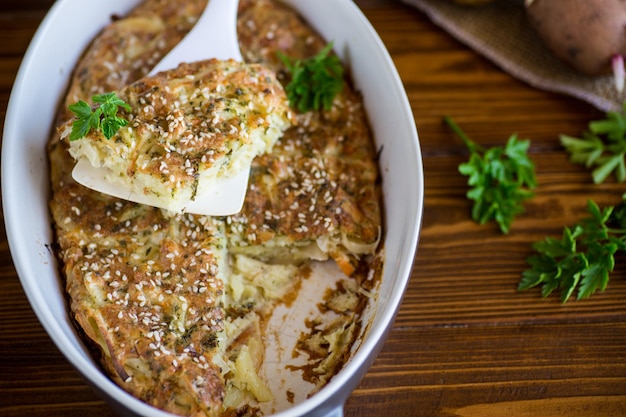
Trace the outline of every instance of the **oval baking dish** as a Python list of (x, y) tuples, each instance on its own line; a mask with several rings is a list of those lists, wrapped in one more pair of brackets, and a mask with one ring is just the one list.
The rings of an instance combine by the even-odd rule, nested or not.
[[(49, 172), (47, 165), (46, 146), (60, 99), (65, 91), (70, 74), (86, 45), (113, 15), (122, 15), (137, 4), (138, 0), (112, 0), (105, 2), (86, 2), (82, 0), (57, 0), (37, 31), (24, 58), (13, 88), (7, 112), (2, 145), (2, 195), (7, 235), (13, 260), (25, 292), (38, 318), (58, 348), (98, 394), (122, 415), (141, 416), (172, 416), (138, 400), (120, 388), (103, 373), (80, 338), (71, 320), (52, 245), (54, 240), (48, 206), (49, 194)], [(423, 201), (423, 171), (418, 137), (411, 109), (401, 81), (390, 57), (378, 35), (352, 0), (283, 0), (298, 11), (324, 38), (333, 41), (334, 49), (349, 70), (357, 90), (362, 93), (376, 145), (380, 149), (379, 166), (381, 174), (384, 211), (384, 267), (381, 283), (363, 318), (362, 332), (343, 367), (320, 391), (307, 398), (279, 409), (273, 416), (342, 416), (345, 401), (358, 384), (378, 354), (391, 327), (410, 277), (421, 225)], [(82, 36), (66, 36), (70, 22), (74, 32)], [(38, 123), (32, 122), (32, 109), (37, 109)]]

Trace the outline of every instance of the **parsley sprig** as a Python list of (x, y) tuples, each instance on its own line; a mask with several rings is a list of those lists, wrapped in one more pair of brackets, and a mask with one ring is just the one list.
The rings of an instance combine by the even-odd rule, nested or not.
[(536, 186), (535, 171), (533, 163), (527, 154), (530, 144), (530, 140), (519, 140), (515, 134), (511, 136), (504, 147), (498, 146), (486, 149), (471, 141), (455, 122), (447, 116), (445, 121), (464, 142), (471, 153), (469, 160), (459, 166), (459, 172), (468, 177), (468, 184), (471, 188), (467, 193), (467, 197), (474, 201), (472, 209), (472, 219), (481, 224), (495, 219), (503, 233), (508, 233), (515, 216), (524, 211), (523, 201), (534, 196), (533, 190)]
[(302, 112), (321, 109), (330, 110), (335, 96), (343, 89), (343, 67), (338, 57), (330, 53), (333, 46), (332, 41), (316, 55), (303, 60), (292, 60), (282, 53), (278, 52), (279, 57), (291, 75), (291, 79), (285, 88), (288, 98), (293, 106)]
[(105, 93), (107, 94), (93, 95), (94, 107), (82, 100), (68, 106), (69, 110), (75, 114), (76, 118), (72, 124), (72, 129), (69, 138), (72, 141), (80, 139), (86, 136), (92, 129), (102, 131), (103, 135), (108, 139), (114, 136), (117, 131), (122, 127), (128, 125), (128, 121), (117, 115), (120, 107), (128, 111), (132, 108), (114, 93)]
[(626, 182), (626, 102), (622, 112), (608, 112), (604, 120), (593, 121), (589, 123), (587, 131), (583, 133), (581, 138), (564, 135), (559, 136), (561, 143), (570, 154), (570, 160), (575, 163), (582, 164), (589, 168), (593, 167), (592, 176), (594, 183), (602, 183), (613, 171), (618, 182)]
[(598, 291), (604, 291), (609, 281), (609, 274), (614, 270), (616, 254), (626, 252), (626, 193), (620, 205), (601, 208), (593, 201), (588, 201), (587, 208), (590, 215), (579, 222), (571, 228), (565, 226), (561, 239), (548, 237), (532, 245), (536, 253), (527, 258), (530, 268), (523, 272), (518, 290), (526, 290), (541, 285), (541, 295), (546, 297), (556, 290), (560, 290), (561, 300), (564, 304), (577, 290), (576, 299), (586, 298)]

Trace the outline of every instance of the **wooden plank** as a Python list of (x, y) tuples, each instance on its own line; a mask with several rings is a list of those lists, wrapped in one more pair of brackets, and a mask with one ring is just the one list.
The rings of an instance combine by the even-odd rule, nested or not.
[[(414, 270), (401, 308), (383, 350), (345, 408), (346, 417), (373, 417), (393, 413), (394, 417), (552, 416), (565, 417), (613, 416), (626, 414), (626, 259), (620, 257), (607, 291), (588, 300), (561, 305), (557, 297), (541, 299), (538, 289), (520, 293), (516, 289), (532, 243), (548, 235), (558, 236), (563, 228), (584, 217), (586, 200), (593, 199), (601, 204), (616, 204), (626, 187), (611, 180), (602, 185), (594, 185), (586, 168), (571, 164), (557, 140), (560, 133), (579, 135), (600, 112), (577, 100), (531, 88), (506, 73), (438, 28), (422, 14), (396, 0), (360, 0), (356, 1), (377, 30), (391, 54), (405, 86), (416, 121), (424, 158), (425, 202), (423, 226)], [(111, 416), (115, 415), (89, 388), (52, 343), (31, 310), (12, 265), (3, 227), (0, 231), (0, 416)], [(532, 141), (531, 155), (536, 164), (539, 187), (508, 235), (502, 235), (494, 225), (477, 225), (468, 217), (471, 204), (465, 197), (466, 179), (456, 169), (469, 156), (462, 143), (442, 121), (443, 116), (452, 116), (473, 140), (486, 146), (501, 145), (513, 132)], [(0, 115), (3, 119), (12, 82), (26, 46), (52, 0), (10, 0), (0, 5)]]

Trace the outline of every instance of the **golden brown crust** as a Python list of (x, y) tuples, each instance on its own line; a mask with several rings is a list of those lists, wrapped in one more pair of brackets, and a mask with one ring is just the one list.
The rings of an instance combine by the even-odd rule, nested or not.
[(115, 91), (147, 74), (158, 61), (183, 38), (193, 25), (206, 4), (206, 0), (188, 0), (184, 1), (150, 0), (140, 4), (124, 18), (112, 15), (112, 23), (104, 28), (87, 49), (75, 68), (59, 117), (62, 122), (72, 117), (66, 106), (80, 100), (88, 101), (92, 95)]
[(292, 58), (303, 59), (314, 55), (326, 45), (326, 41), (315, 32), (311, 28), (298, 14), (288, 7), (278, 2), (270, 0), (240, 0), (238, 24), (238, 37), (244, 59), (248, 62), (259, 62), (278, 71), (283, 69), (281, 61), (275, 51), (279, 51)]
[[(236, 251), (256, 254), (266, 259), (272, 259), (272, 251), (282, 256), (276, 249), (286, 242), (300, 246), (307, 242), (316, 242), (339, 263), (345, 273), (352, 273), (358, 256), (365, 254), (354, 250), (356, 246), (375, 248), (381, 232), (381, 214), (377, 187), (378, 177), (375, 152), (366, 114), (359, 94), (346, 81), (342, 93), (336, 97), (331, 110), (299, 114), (296, 125), (287, 131), (272, 153), (258, 157), (253, 165), (248, 195), (242, 212), (228, 219), (229, 241)], [(293, 58), (304, 58), (315, 55), (326, 43), (295, 11), (276, 2), (264, 0), (242, 2), (242, 11), (239, 22), (239, 34), (245, 59), (263, 62), (285, 76), (285, 68), (276, 55), (277, 50)], [(346, 247), (348, 242), (354, 242), (354, 246)]]
[[(86, 158), (95, 166), (109, 168), (111, 180), (130, 190), (155, 198), (160, 206), (178, 212), (210, 184), (221, 178), (232, 176), (248, 167), (256, 155), (269, 151), (287, 127), (291, 126), (293, 118), (285, 93), (274, 72), (259, 64), (249, 64), (232, 60), (209, 59), (190, 63), (181, 63), (178, 67), (142, 78), (117, 91), (119, 98), (129, 105), (129, 110), (121, 109), (118, 114), (128, 121), (128, 126), (121, 128), (109, 140), (100, 130), (91, 129), (84, 138), (71, 141), (70, 152), (75, 159)], [(60, 128), (62, 139), (68, 139), (74, 120), (70, 119)]]
[[(55, 133), (49, 143), (52, 195), (50, 206), (55, 227), (71, 310), (86, 338), (99, 347), (102, 366), (120, 386), (150, 404), (183, 415), (220, 415), (225, 385), (220, 367), (213, 362), (215, 353), (222, 353), (217, 344), (223, 325), (223, 308), (221, 304), (223, 281), (218, 275), (216, 256), (225, 248), (219, 220), (186, 216), (168, 219), (160, 210), (131, 203), (94, 192), (78, 185), (71, 178), (72, 160), (67, 151), (67, 144)], [(79, 99), (88, 101), (92, 94), (117, 90), (149, 71), (149, 63), (174, 45), (189, 29), (205, 1), (178, 2), (150, 1), (135, 9), (130, 20), (118, 20), (102, 32), (77, 66), (65, 103), (60, 109), (59, 120), (67, 117), (67, 105)], [(177, 320), (186, 305), (185, 321)]]
[(223, 281), (218, 275), (219, 254), (224, 245), (220, 222), (211, 219), (183, 216), (174, 221), (164, 218), (159, 210), (85, 192), (77, 184), (67, 184), (57, 192), (57, 203), (52, 206), (62, 253), (67, 289), (75, 319), (89, 338), (100, 345), (103, 364), (112, 378), (131, 393), (153, 405), (187, 415), (217, 415), (224, 391), (224, 383), (219, 366), (213, 363), (214, 355), (222, 355), (217, 343), (222, 328), (223, 312), (221, 301)]
[[(98, 346), (103, 367), (115, 382), (139, 398), (158, 407), (183, 415), (218, 415), (226, 385), (216, 357), (224, 348), (217, 346), (223, 324), (224, 307), (221, 303), (226, 252), (257, 248), (258, 258), (271, 258), (282, 245), (297, 249), (311, 244), (320, 245), (348, 274), (354, 270), (362, 254), (370, 253), (345, 246), (347, 242), (375, 248), (381, 228), (375, 152), (360, 96), (347, 84), (331, 110), (298, 115), (298, 126), (290, 129), (269, 154), (255, 160), (244, 210), (240, 215), (222, 219), (188, 215), (166, 216), (161, 210), (120, 200), (81, 187), (71, 179), (72, 160), (63, 141), (55, 133), (49, 143), (52, 195), (50, 204), (71, 311), (87, 339)], [(121, 90), (123, 86), (145, 75), (154, 61), (182, 37), (206, 2), (201, 0), (147, 0), (130, 14), (132, 21), (121, 19), (102, 32), (79, 63), (59, 118), (67, 118), (66, 105), (80, 99), (87, 101), (95, 93)], [(284, 69), (274, 53), (278, 48), (295, 59), (311, 56), (323, 48), (325, 42), (292, 11), (270, 0), (242, 0), (240, 4), (239, 33), (242, 52), (248, 61), (266, 64), (286, 80)], [(259, 332), (239, 338), (235, 343), (260, 338)], [(187, 304), (185, 320), (177, 320), (183, 305)], [(110, 72), (102, 62), (111, 62), (116, 66)], [(228, 415), (236, 415), (237, 411), (225, 410)], [(119, 56), (133, 59), (112, 59)]]
[(251, 184), (242, 213), (229, 217), (227, 230), (230, 244), (244, 251), (249, 251), (250, 246), (264, 245), (267, 249), (260, 249), (264, 256), (271, 259), (271, 253), (279, 243), (272, 241), (285, 238), (290, 245), (322, 239), (329, 245), (328, 252), (341, 265), (344, 272), (350, 274), (353, 268), (346, 262), (346, 257), (361, 255), (352, 251), (342, 243), (342, 239), (351, 239), (356, 243), (365, 245), (377, 242), (380, 232), (380, 219), (379, 196), (377, 190), (377, 170), (363, 110), (354, 95), (346, 104), (339, 117), (332, 119), (325, 113), (301, 116), (297, 127), (288, 130), (272, 153), (261, 156), (254, 161), (251, 177)]

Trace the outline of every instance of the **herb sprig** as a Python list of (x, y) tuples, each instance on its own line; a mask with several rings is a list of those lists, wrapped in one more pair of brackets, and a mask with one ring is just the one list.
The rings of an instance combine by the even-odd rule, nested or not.
[(486, 149), (471, 141), (455, 122), (447, 116), (443, 119), (464, 142), (471, 153), (469, 160), (459, 165), (459, 172), (468, 177), (468, 184), (471, 188), (467, 193), (467, 197), (474, 201), (472, 209), (472, 220), (482, 224), (494, 219), (498, 224), (502, 233), (508, 233), (515, 216), (524, 211), (523, 202), (535, 195), (532, 189), (536, 188), (535, 167), (527, 154), (530, 144), (530, 140), (519, 140), (515, 134), (511, 136), (504, 147), (499, 146)]
[(120, 128), (128, 125), (128, 121), (117, 114), (120, 108), (130, 111), (131, 107), (121, 99), (114, 93), (105, 93), (107, 94), (94, 95), (92, 99), (94, 103), (93, 107), (81, 100), (68, 106), (69, 110), (77, 116), (72, 125), (72, 129), (69, 138), (72, 141), (80, 139), (86, 136), (92, 129), (102, 131), (103, 135), (108, 139), (112, 138)]
[(575, 163), (582, 164), (589, 168), (593, 167), (592, 176), (594, 183), (602, 183), (613, 171), (617, 181), (622, 182), (626, 181), (626, 102), (622, 112), (608, 112), (606, 118), (607, 119), (589, 122), (588, 131), (583, 133), (581, 138), (564, 135), (559, 136), (561, 143), (570, 154), (570, 160)]
[(333, 46), (332, 41), (316, 55), (303, 60), (292, 60), (279, 51), (278, 56), (286, 67), (291, 76), (290, 82), (286, 85), (285, 90), (292, 105), (302, 112), (321, 109), (330, 110), (335, 96), (343, 89), (343, 67), (338, 57), (330, 53)]
[(526, 290), (541, 285), (541, 295), (546, 297), (556, 290), (560, 290), (561, 300), (564, 304), (577, 290), (576, 299), (586, 298), (598, 291), (604, 291), (609, 281), (609, 274), (614, 270), (616, 254), (626, 252), (626, 193), (621, 203), (614, 207), (610, 206), (601, 210), (597, 204), (590, 200), (586, 206), (590, 216), (583, 219), (571, 228), (565, 226), (561, 239), (548, 237), (532, 245), (536, 253), (527, 258), (530, 268), (523, 272), (518, 290)]

